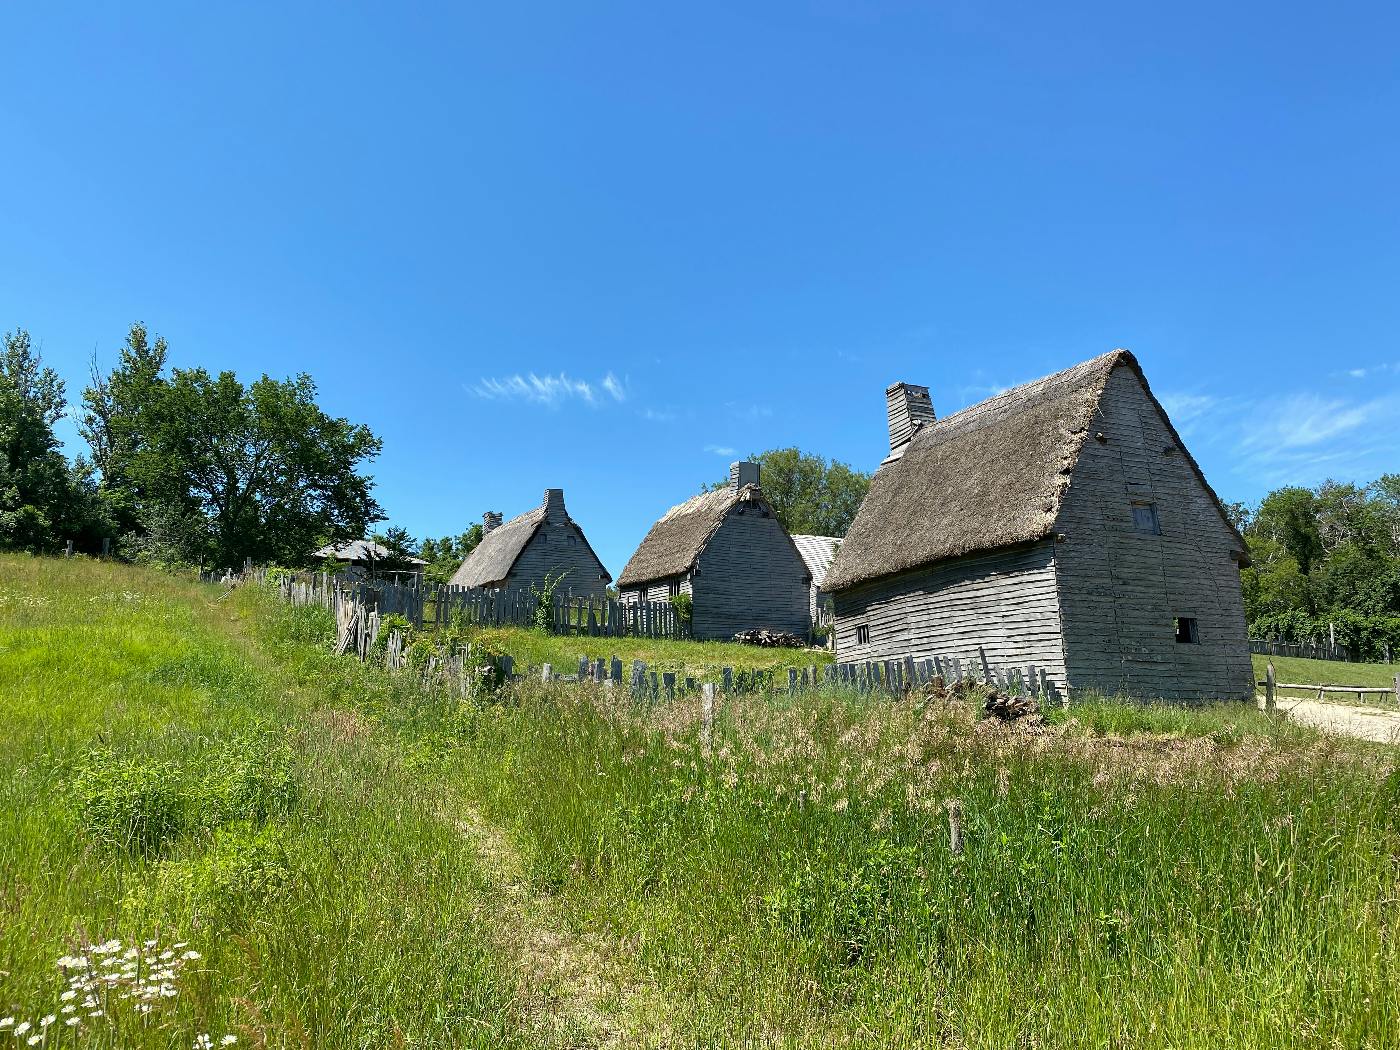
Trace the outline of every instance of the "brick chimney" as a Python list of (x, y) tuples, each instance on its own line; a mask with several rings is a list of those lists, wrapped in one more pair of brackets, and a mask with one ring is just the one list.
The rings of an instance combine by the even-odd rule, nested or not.
[(891, 452), (898, 450), (912, 438), (919, 426), (934, 422), (936, 418), (927, 387), (899, 382), (888, 387), (886, 392), (890, 445)]
[(563, 521), (566, 517), (563, 489), (558, 488), (545, 489), (543, 506), (546, 512), (546, 519), (552, 521)]
[(737, 490), (749, 485), (759, 485), (760, 464), (752, 462), (742, 461), (731, 464), (730, 473), (730, 487)]
[(501, 526), (503, 518), (501, 513), (488, 511), (483, 514), (483, 535), (489, 534), (495, 529)]

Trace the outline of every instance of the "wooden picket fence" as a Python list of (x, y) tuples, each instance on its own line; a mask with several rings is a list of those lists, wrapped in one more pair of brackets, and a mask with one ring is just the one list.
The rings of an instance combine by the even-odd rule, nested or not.
[[(1249, 639), (1249, 646), (1251, 653), (1265, 655), (1294, 657), (1343, 662), (1355, 662), (1351, 649), (1343, 645), (1332, 643), (1305, 642), (1301, 643), (1287, 643), (1266, 639)], [(1389, 662), (1388, 646), (1385, 661)]]
[[(669, 670), (652, 668), (639, 659), (626, 666), (618, 657), (581, 658), (575, 668), (518, 667), (514, 658), (462, 644), (447, 651), (435, 646), (415, 667), (425, 683), (444, 685), (465, 696), (474, 694), (486, 681), (494, 684), (530, 676), (544, 682), (591, 682), (607, 688), (626, 689), (636, 698), (663, 701), (719, 690), (726, 694), (755, 693), (804, 693), (837, 688), (868, 694), (898, 696), (928, 685), (937, 677), (949, 685), (970, 680), (1012, 695), (1037, 696), (1044, 702), (1063, 702), (1063, 698), (1042, 667), (994, 665), (981, 648), (967, 658), (944, 657), (839, 663), (759, 670), (720, 667), (708, 676), (719, 680), (707, 682)], [(421, 629), (450, 619), (425, 613), (433, 609), (432, 594), (405, 587), (382, 588), (362, 581), (347, 581), (324, 574), (270, 578), (265, 571), (251, 570), (243, 575), (248, 582), (274, 583), (282, 597), (293, 604), (321, 606), (333, 612), (337, 629), (336, 652), (398, 671), (414, 666), (406, 631), (392, 628), (378, 646), (386, 616), (400, 615)], [(466, 611), (471, 623), (514, 622), (496, 618), (503, 604), (473, 606), (443, 602), (457, 614)], [(573, 604), (566, 630), (587, 624)], [(465, 593), (471, 601), (482, 602), (482, 595)]]
[(379, 612), (382, 617), (399, 614), (418, 630), (430, 630), (456, 622), (476, 626), (542, 626), (553, 634), (601, 637), (688, 638), (688, 624), (678, 616), (674, 607), (666, 601), (624, 603), (610, 598), (575, 598), (568, 590), (553, 593), (548, 608), (542, 611), (536, 593), (522, 589), (469, 588), (436, 584), (397, 584), (382, 580), (368, 580), (325, 572), (269, 575), (269, 570), (246, 567), (238, 580), (264, 583), (275, 582), (287, 600), (329, 608), (348, 597)]

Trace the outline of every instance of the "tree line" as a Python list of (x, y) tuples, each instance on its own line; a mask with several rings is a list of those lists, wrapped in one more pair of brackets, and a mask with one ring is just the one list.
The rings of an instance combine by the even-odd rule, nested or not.
[(1272, 491), (1253, 509), (1237, 504), (1230, 511), (1246, 539), (1252, 564), (1242, 574), (1246, 615), (1253, 635), (1291, 642), (1326, 641), (1333, 632), (1338, 642), (1353, 648), (1362, 659), (1382, 658), (1387, 651), (1400, 658), (1400, 474), (1387, 474), (1365, 486), (1328, 480), (1315, 488), (1291, 486)]
[(0, 548), (53, 553), (71, 540), (79, 550), (94, 552), (108, 539), (125, 558), (202, 567), (239, 566), (247, 559), (266, 564), (302, 564), (317, 545), (362, 537), (370, 524), (384, 518), (365, 468), (383, 447), (369, 428), (325, 413), (316, 402), (316, 386), (307, 374), (279, 381), (265, 375), (246, 385), (228, 370), (215, 375), (202, 368), (168, 367), (169, 346), (139, 323), (131, 326), (114, 367), (104, 373), (94, 360), (90, 384), (84, 389), (75, 413), (88, 453), (67, 460), (53, 427), (69, 411), (65, 383), (42, 360), (26, 330), (5, 333), (0, 361)]

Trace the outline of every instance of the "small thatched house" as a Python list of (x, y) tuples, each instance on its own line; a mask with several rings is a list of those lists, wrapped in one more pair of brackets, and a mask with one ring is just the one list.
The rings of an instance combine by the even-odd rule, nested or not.
[(729, 485), (697, 496), (677, 506), (655, 523), (617, 581), (623, 602), (660, 601), (683, 594), (692, 596), (692, 635), (698, 639), (727, 639), (741, 631), (762, 627), (805, 636), (809, 626), (809, 573), (791, 538), (761, 493), (758, 463), (734, 463)]
[(560, 592), (569, 591), (575, 596), (602, 599), (612, 578), (596, 555), (581, 529), (566, 512), (562, 489), (547, 489), (542, 505), (503, 524), (500, 515), (489, 512), (483, 516), (484, 536), (478, 546), (469, 554), (450, 581), (451, 585), (505, 589), (543, 587), (547, 576), (561, 579), (558, 584)]
[[(395, 559), (390, 551), (378, 542), (367, 540), (356, 540), (341, 544), (335, 544), (324, 546), (313, 553), (313, 557), (323, 562), (333, 561), (339, 564), (340, 570), (353, 575), (366, 576), (385, 571), (411, 576), (422, 571), (427, 562), (417, 557)], [(383, 567), (388, 564), (396, 565), (397, 569), (387, 570)]]
[(826, 618), (826, 611), (830, 604), (830, 596), (824, 588), (825, 575), (841, 543), (840, 537), (794, 534), (792, 539), (811, 575), (809, 611), (813, 626), (819, 626)]
[(1241, 593), (1240, 567), (1248, 564), (1246, 545), (1150, 389), (1134, 356), (1121, 349), (937, 420), (925, 388), (896, 383), (886, 391), (891, 448), (825, 579), (834, 602), (841, 660), (968, 655), (981, 646), (994, 664), (1043, 667), (1056, 687), (1177, 699), (1252, 698), (1254, 690)]

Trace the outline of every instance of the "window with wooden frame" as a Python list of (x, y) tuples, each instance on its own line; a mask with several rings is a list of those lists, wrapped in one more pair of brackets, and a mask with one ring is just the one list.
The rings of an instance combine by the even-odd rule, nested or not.
[(856, 642), (861, 645), (868, 644), (870, 640), (869, 626), (866, 624), (858, 624), (856, 627)]
[(1198, 622), (1196, 618), (1178, 617), (1174, 619), (1176, 642), (1184, 644), (1194, 644), (1199, 642)]
[(1155, 502), (1145, 501), (1134, 501), (1132, 505), (1132, 511), (1135, 530), (1144, 533), (1160, 535), (1161, 529)]

